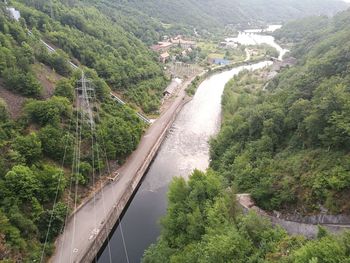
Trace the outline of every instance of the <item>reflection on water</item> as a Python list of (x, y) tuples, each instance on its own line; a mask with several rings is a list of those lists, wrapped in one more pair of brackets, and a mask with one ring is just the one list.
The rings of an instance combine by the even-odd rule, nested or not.
[(226, 38), (225, 41), (228, 42), (233, 42), (238, 43), (242, 45), (256, 45), (267, 44), (271, 46), (276, 49), (279, 53), (279, 58), (277, 59), (282, 60), (283, 57), (289, 50), (283, 48), (275, 42), (275, 40), (273, 36), (259, 34), (257, 33), (266, 32), (272, 32), (280, 28), (282, 26), (276, 25), (270, 25), (266, 30), (262, 29), (254, 29), (244, 30), (243, 32), (239, 32), (238, 36), (234, 38)]
[[(145, 249), (155, 242), (160, 233), (159, 222), (160, 217), (165, 214), (167, 205), (166, 196), (168, 185), (174, 176), (181, 176), (186, 177), (196, 168), (204, 170), (208, 167), (209, 161), (209, 148), (208, 141), (218, 130), (220, 126), (221, 104), (221, 96), (223, 92), (225, 84), (235, 75), (244, 69), (255, 69), (262, 68), (272, 62), (262, 62), (249, 66), (244, 66), (212, 76), (203, 82), (198, 89), (193, 99), (181, 111), (175, 121), (148, 172), (141, 186), (124, 216), (122, 220), (123, 231), (127, 250), (129, 258), (129, 262), (135, 263), (139, 262)], [(127, 262), (126, 255), (123, 248), (120, 228), (119, 226), (110, 241), (110, 245), (113, 262), (122, 263)], [(109, 262), (109, 252), (106, 248), (99, 260), (100, 263)]]

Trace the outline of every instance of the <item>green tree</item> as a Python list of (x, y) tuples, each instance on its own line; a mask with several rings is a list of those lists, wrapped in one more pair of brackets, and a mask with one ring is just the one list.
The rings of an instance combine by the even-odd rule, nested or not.
[(65, 97), (65, 98), (69, 99), (70, 102), (73, 102), (74, 96), (74, 88), (72, 85), (70, 80), (66, 79), (62, 79), (58, 81), (56, 85), (54, 95), (57, 96)]
[(25, 158), (27, 164), (32, 164), (38, 161), (39, 161), (42, 156), (42, 146), (41, 142), (36, 133), (33, 132), (28, 135), (24, 136), (18, 136), (15, 140), (13, 144), (13, 148)]
[(31, 170), (25, 166), (19, 165), (13, 167), (5, 176), (5, 185), (13, 195), (18, 197), (19, 199), (28, 201), (32, 199), (39, 190), (39, 181)]
[(38, 227), (40, 231), (41, 235), (41, 241), (45, 241), (47, 234), (48, 240), (49, 241), (53, 241), (55, 237), (59, 234), (62, 229), (64, 223), (66, 218), (67, 213), (69, 212), (67, 207), (64, 203), (60, 202), (58, 202), (54, 207), (52, 210), (47, 210), (41, 214), (40, 218), (38, 221)]
[(0, 121), (4, 123), (9, 119), (9, 115), (8, 113), (7, 106), (4, 100), (0, 98)]

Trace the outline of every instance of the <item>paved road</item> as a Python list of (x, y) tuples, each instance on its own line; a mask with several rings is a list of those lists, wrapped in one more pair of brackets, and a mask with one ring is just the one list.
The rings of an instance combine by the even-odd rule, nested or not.
[(56, 250), (49, 262), (62, 263), (79, 262), (89, 248), (99, 230), (104, 223), (107, 216), (119, 201), (135, 175), (144, 162), (160, 136), (169, 123), (171, 122), (178, 107), (183, 101), (186, 95), (184, 89), (191, 81), (186, 81), (171, 106), (157, 119), (147, 131), (142, 138), (137, 150), (131, 155), (123, 166), (119, 170), (120, 174), (120, 178), (117, 182), (112, 182), (107, 185), (73, 215), (67, 223), (64, 233), (56, 240)]

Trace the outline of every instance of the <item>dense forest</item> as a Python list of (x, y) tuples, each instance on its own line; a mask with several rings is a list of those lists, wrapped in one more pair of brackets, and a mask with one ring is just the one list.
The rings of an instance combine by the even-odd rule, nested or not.
[(68, 56), (75, 59), (83, 65), (93, 69), (108, 83), (111, 89), (120, 93), (136, 106), (140, 107), (148, 114), (158, 109), (162, 92), (167, 83), (161, 68), (156, 61), (157, 57), (139, 39), (119, 25), (118, 20), (109, 18), (91, 5), (78, 1), (53, 1), (52, 9), (48, 1), (20, 0), (22, 1), (13, 1), (14, 6), (19, 9), (26, 23), (27, 27), (50, 43), (66, 52)]
[(244, 215), (236, 204), (235, 193), (251, 193), (258, 205), (267, 210), (276, 210), (289, 213), (316, 214), (320, 212), (331, 214), (349, 214), (350, 180), (350, 110), (350, 55), (350, 11), (346, 11), (332, 18), (316, 17), (290, 23), (276, 33), (279, 41), (290, 44), (295, 41), (293, 52), (289, 55), (297, 57), (297, 65), (284, 70), (266, 85), (266, 70), (254, 72), (242, 72), (227, 84), (222, 100), (223, 118), (221, 130), (216, 138), (211, 140), (211, 160), (210, 169), (206, 172), (194, 171), (188, 182), (181, 178), (175, 179), (171, 185), (168, 195), (169, 204), (166, 216), (161, 220), (162, 233), (157, 243), (151, 246), (145, 253), (143, 262), (307, 262), (350, 262), (350, 238), (349, 233), (334, 236), (321, 227), (316, 240), (307, 240), (300, 236), (291, 236), (253, 212)]
[(305, 16), (322, 14), (327, 15), (333, 14), (341, 10), (345, 9), (346, 5), (343, 1), (333, 0), (270, 0), (266, 1), (258, 0), (247, 0), (243, 1), (235, 0), (180, 0), (176, 1), (168, 0), (149, 0), (145, 1), (133, 0), (126, 1), (122, 0), (117, 0), (116, 2), (134, 9), (139, 10), (167, 24), (181, 24), (185, 27), (195, 27), (199, 30), (217, 30), (225, 25), (230, 24), (245, 26), (259, 23), (274, 22), (280, 22)]
[(318, 17), (319, 23), (309, 18), (303, 28), (310, 33), (303, 35), (299, 33), (300, 23), (292, 23), (276, 34), (285, 41), (295, 35), (299, 42), (292, 53), (299, 60), (298, 65), (282, 72), (267, 86), (268, 92), (260, 94), (245, 92), (238, 99), (240, 105), (236, 103), (237, 98), (231, 94), (243, 88), (251, 80), (233, 81), (224, 94), (223, 99), (224, 120), (220, 134), (212, 143), (212, 168), (225, 176), (230, 184), (235, 184), (240, 191), (250, 192), (262, 208), (292, 211), (295, 209), (302, 213), (315, 212), (325, 209), (330, 213), (349, 213), (350, 209), (348, 201), (350, 183), (349, 150), (350, 144), (349, 121), (348, 117), (350, 101), (349, 87), (350, 43), (350, 32), (348, 27), (350, 16), (350, 11), (341, 13), (332, 19)]
[(242, 213), (236, 203), (235, 192), (232, 187), (227, 187), (226, 178), (209, 169), (206, 173), (195, 170), (188, 181), (182, 178), (176, 178), (170, 186), (168, 194), (168, 209), (167, 214), (161, 221), (162, 233), (157, 243), (151, 246), (144, 254), (143, 263), (218, 263), (226, 263), (230, 262), (239, 263), (254, 263), (258, 262), (275, 263), (350, 263), (350, 232), (337, 236), (332, 235), (320, 227), (317, 239), (310, 241), (301, 236), (291, 236), (279, 227), (273, 227), (268, 220), (252, 212), (246, 215)]
[[(44, 36), (51, 39), (61, 35), (73, 40), (69, 32), (76, 29), (52, 21), (46, 16), (28, 7), (21, 6), (24, 16), (19, 22), (11, 19), (4, 5), (0, 3), (0, 94), (10, 95), (0, 100), (0, 261), (13, 262), (34, 262), (39, 260), (42, 252), (42, 243), (47, 239), (50, 245), (61, 230), (67, 214), (72, 207), (67, 205), (67, 200), (73, 199), (67, 192), (70, 185), (75, 184), (81, 187), (91, 186), (94, 175), (102, 175), (107, 163), (100, 160), (106, 156), (111, 160), (122, 162), (136, 147), (140, 139), (144, 126), (132, 109), (126, 106), (117, 105), (109, 96), (110, 89), (104, 80), (100, 78), (94, 69), (84, 68), (86, 76), (91, 80), (95, 89), (93, 96), (96, 130), (92, 132), (84, 120), (85, 111), (77, 112), (75, 90), (82, 73), (78, 70), (74, 72), (68, 62), (70, 48), (56, 52), (49, 52), (39, 39)], [(70, 171), (76, 143), (76, 130), (77, 122), (85, 126), (80, 134), (81, 156), (79, 166)], [(149, 57), (149, 62), (162, 78), (161, 72), (156, 64)], [(14, 117), (14, 106), (21, 113)], [(31, 35), (26, 28), (29, 24), (33, 30)], [(99, 159), (93, 158), (93, 154), (101, 153)], [(41, 76), (47, 73), (44, 86)], [(48, 93), (50, 85), (54, 86), (52, 94)], [(48, 245), (46, 253), (50, 253), (52, 246)], [(51, 222), (51, 231), (47, 234), (49, 222)], [(18, 106), (18, 101), (24, 98), (23, 104)], [(58, 30), (53, 33), (45, 27)], [(90, 53), (88, 48), (80, 51)], [(96, 139), (92, 148), (92, 137)], [(58, 203), (53, 207), (53, 203), (56, 199)], [(43, 73), (40, 69), (47, 69)], [(50, 78), (56, 75), (56, 79)]]
[[(73, 207), (69, 187), (77, 184), (82, 195), (93, 183), (95, 174), (103, 174), (107, 165), (93, 156), (99, 155), (118, 165), (136, 148), (145, 127), (135, 114), (135, 109), (152, 114), (158, 111), (164, 87), (168, 82), (155, 54), (147, 47), (159, 40), (164, 34), (193, 33), (193, 26), (210, 29), (230, 23), (247, 23), (259, 16), (259, 20), (270, 21), (269, 11), (278, 14), (274, 20), (281, 20), (318, 13), (330, 14), (345, 7), (335, 0), (311, 1), (291, 1), (272, 1), (270, 6), (256, 0), (250, 0), (246, 6), (233, 1), (202, 1), (196, 0), (170, 1), (52, 0), (13, 0), (8, 2), (21, 12), (21, 18), (17, 21), (11, 18), (4, 3), (0, 4), (0, 262), (39, 262), (44, 242), (48, 241), (46, 256), (53, 252), (53, 242), (62, 229), (66, 217)], [(349, 51), (349, 15), (345, 12), (333, 20), (323, 17), (289, 24), (276, 35), (281, 43), (298, 43), (293, 54), (300, 60), (298, 66), (284, 72), (268, 86), (268, 92), (261, 94), (245, 87), (247, 80), (262, 85), (254, 76), (241, 75), (227, 86), (223, 105), (225, 114), (222, 132), (212, 143), (212, 170), (206, 175), (196, 170), (188, 183), (177, 179), (171, 188), (169, 214), (163, 221), (164, 233), (158, 244), (148, 251), (145, 262), (161, 262), (173, 256), (172, 262), (216, 262), (217, 253), (222, 253), (222, 263), (235, 256), (243, 262), (256, 262), (262, 258), (295, 260), (299, 262), (325, 250), (340, 262), (349, 256), (349, 235), (336, 238), (320, 230), (320, 239), (310, 243), (301, 237), (292, 238), (280, 229), (272, 229), (269, 223), (253, 215), (242, 216), (234, 204), (233, 191), (249, 191), (261, 206), (268, 209), (282, 209), (290, 205), (299, 210), (301, 202), (305, 202), (305, 211), (317, 211), (322, 205), (332, 212), (346, 212), (350, 209), (345, 202), (349, 183), (348, 172), (349, 122), (348, 117)], [(96, 90), (92, 96), (95, 131), (90, 130), (88, 122), (84, 122), (86, 112), (77, 110), (75, 89), (82, 73), (70, 67), (69, 60), (80, 66)], [(80, 133), (81, 161), (78, 165), (74, 161), (78, 125), (82, 125), (84, 132)], [(112, 89), (128, 101), (133, 108), (117, 104), (108, 96)], [(57, 52), (49, 52), (41, 39), (57, 48)], [(229, 92), (233, 89), (242, 91), (232, 101)], [(308, 34), (298, 34), (297, 29), (303, 26), (308, 27)], [(251, 176), (245, 185), (238, 183), (247, 173)], [(288, 185), (302, 185), (302, 191), (286, 187)], [(290, 169), (293, 163), (305, 163)], [(214, 12), (213, 5), (221, 7)], [(304, 176), (313, 178), (306, 182)], [(315, 203), (316, 197), (322, 203)], [(253, 147), (260, 149), (252, 152)]]

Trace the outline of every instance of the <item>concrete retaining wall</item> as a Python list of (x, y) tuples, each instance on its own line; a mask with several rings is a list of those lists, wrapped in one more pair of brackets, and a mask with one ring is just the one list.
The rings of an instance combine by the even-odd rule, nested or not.
[(309, 224), (350, 224), (350, 216), (346, 215), (332, 215), (321, 214), (317, 215), (308, 216), (294, 215), (282, 215), (279, 217), (289, 221), (294, 221)]
[(264, 217), (269, 219), (273, 225), (278, 225), (284, 229), (290, 234), (298, 235), (302, 235), (308, 238), (315, 238), (318, 233), (318, 226), (325, 227), (329, 232), (334, 233), (339, 233), (343, 231), (350, 230), (350, 225), (349, 221), (350, 217), (346, 215), (319, 215), (311, 216), (289, 215), (282, 215), (274, 216), (267, 213), (263, 210), (256, 206), (252, 200), (249, 194), (242, 194), (237, 196), (238, 202), (243, 209), (244, 214), (250, 211), (254, 211), (258, 214)]
[(167, 124), (162, 133), (153, 147), (150, 151), (146, 159), (143, 164), (138, 170), (135, 176), (134, 176), (119, 202), (115, 206), (115, 207), (110, 213), (106, 221), (93, 241), (90, 246), (86, 253), (81, 260), (81, 262), (92, 262), (95, 258), (114, 227), (118, 221), (128, 203), (141, 181), (152, 161), (156, 155), (162, 143), (166, 136), (168, 130), (172, 125), (175, 120), (177, 115), (181, 110), (184, 105), (192, 99), (185, 97), (183, 101), (177, 108), (173, 116), (171, 121)]

